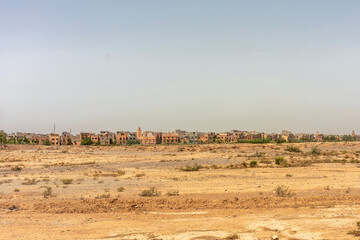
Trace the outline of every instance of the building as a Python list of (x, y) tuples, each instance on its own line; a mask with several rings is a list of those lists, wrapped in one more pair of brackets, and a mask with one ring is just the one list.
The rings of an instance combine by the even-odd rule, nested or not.
[(63, 145), (73, 145), (74, 143), (74, 138), (72, 134), (68, 132), (63, 132), (60, 137), (60, 144)]
[(99, 135), (99, 141), (100, 145), (109, 145), (114, 144), (116, 140), (115, 135), (114, 133), (107, 131), (101, 131)]
[(316, 132), (315, 136), (315, 140), (318, 141), (324, 141), (324, 135), (323, 134), (319, 134), (319, 132)]
[(258, 139), (263, 139), (264, 135), (264, 134), (257, 132), (253, 131), (251, 132), (247, 132), (245, 136), (245, 140), (250, 141), (252, 141)]
[(210, 143), (214, 142), (214, 141), (216, 138), (216, 133), (212, 132), (208, 133), (206, 133), (200, 136), (199, 137), (199, 143)]
[(29, 136), (29, 140), (31, 144), (35, 144), (44, 145), (48, 142), (50, 143), (50, 140), (48, 135), (42, 134), (32, 134)]
[(230, 142), (229, 134), (227, 133), (221, 133), (217, 135), (216, 136), (216, 140), (222, 143)]
[(179, 134), (177, 133), (163, 133), (161, 137), (161, 142), (164, 144), (174, 144), (179, 143)]
[[(76, 141), (75, 145), (76, 144), (79, 145), (84, 139), (89, 138), (90, 138), (92, 142), (96, 144), (99, 143), (99, 135), (96, 134), (92, 132), (87, 133), (85, 132), (81, 132), (80, 135), (80, 143), (78, 143), (78, 141)], [(73, 141), (78, 140), (79, 139), (73, 139), (75, 140)]]
[(141, 144), (147, 145), (154, 144), (160, 144), (162, 140), (162, 133), (160, 132), (156, 133), (151, 131), (147, 131), (143, 133), (142, 132), (141, 128), (139, 127), (137, 131), (137, 137), (139, 141), (140, 139)]
[(118, 131), (116, 134), (116, 144), (119, 145), (126, 145), (128, 140), (128, 133), (126, 132), (122, 132)]
[(49, 134), (49, 140), (51, 145), (60, 145), (60, 138), (59, 134), (51, 133), (53, 134)]
[(199, 142), (199, 137), (200, 133), (198, 132), (192, 132), (188, 133), (188, 135), (189, 143), (198, 144)]

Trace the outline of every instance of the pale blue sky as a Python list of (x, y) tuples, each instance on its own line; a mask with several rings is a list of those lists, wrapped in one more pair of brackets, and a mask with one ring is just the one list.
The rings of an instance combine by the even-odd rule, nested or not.
[(202, 1), (198, 0), (182, 1), (135, 1), (78, 0), (74, 1), (28, 1), (0, 0), (0, 128), (7, 131), (50, 132), (54, 123), (59, 131), (71, 129), (75, 132), (109, 130), (135, 130), (139, 126), (146, 130), (168, 131), (178, 129), (209, 131), (224, 131), (234, 129), (276, 132), (286, 129), (296, 132), (350, 133), (353, 129), (360, 134), (360, 1), (269, 1)]

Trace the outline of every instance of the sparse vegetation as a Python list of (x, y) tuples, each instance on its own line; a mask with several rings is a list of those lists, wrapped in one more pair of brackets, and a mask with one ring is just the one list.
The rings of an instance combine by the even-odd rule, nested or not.
[(349, 231), (347, 234), (349, 235), (360, 236), (360, 221), (357, 221), (356, 223), (357, 229), (355, 230)]
[(276, 187), (275, 190), (274, 190), (277, 197), (290, 197), (294, 195), (289, 189), (289, 187), (284, 185), (280, 185)]
[(224, 239), (228, 240), (232, 240), (239, 239), (239, 237), (236, 233), (232, 233), (234, 234), (231, 234)]
[(280, 165), (284, 160), (284, 157), (280, 156), (277, 156), (275, 159), (275, 163), (276, 165)]
[(162, 194), (158, 191), (157, 191), (155, 187), (151, 187), (153, 188), (143, 190), (140, 195), (141, 196), (146, 197), (150, 197), (159, 196)]
[(168, 191), (167, 194), (167, 196), (178, 196), (179, 195), (179, 191)]
[(110, 198), (111, 196), (111, 194), (109, 193), (104, 193), (102, 194), (101, 194), (95, 197), (95, 199), (97, 199)]
[(10, 170), (15, 171), (20, 171), (23, 169), (19, 166), (15, 166)]
[(27, 181), (22, 183), (22, 185), (33, 185), (37, 184), (40, 180), (38, 180), (34, 178), (35, 179), (27, 179)]
[(52, 192), (52, 188), (47, 186), (45, 187), (46, 189), (43, 193), (43, 197), (46, 198), (55, 197), (55, 196)]
[(258, 152), (257, 150), (255, 153), (255, 154), (248, 156), (251, 157), (262, 157), (263, 154)]
[[(258, 220), (286, 218), (289, 212), (282, 209), (290, 209), (297, 220), (297, 214), (311, 214), (314, 209), (324, 213), (326, 206), (342, 214), (333, 215), (332, 220), (355, 218), (357, 198), (359, 193), (356, 187), (356, 177), (360, 171), (360, 146), (360, 142), (334, 143), (314, 143), (254, 145), (246, 144), (179, 145), (103, 146), (80, 147), (76, 146), (10, 146), (0, 152), (0, 161), (2, 172), (0, 179), (0, 196), (3, 200), (3, 210), (12, 213), (8, 209), (13, 204), (18, 204), (19, 213), (31, 213), (54, 220), (59, 213), (72, 223), (78, 214), (84, 215), (84, 222), (93, 222), (94, 216), (103, 216), (119, 223), (130, 217), (135, 225), (144, 215), (149, 223), (154, 218), (159, 220), (170, 219), (166, 227), (172, 231), (171, 221), (189, 219), (190, 224), (196, 218), (202, 225), (207, 216), (217, 216), (221, 212), (229, 222), (241, 221), (243, 212), (247, 214), (258, 213), (257, 207), (263, 208)], [(210, 225), (223, 228), (221, 235), (214, 236), (210, 233), (199, 233), (198, 237), (222, 239), (242, 239), (244, 234), (240, 235), (234, 228), (226, 228), (226, 221), (218, 226)], [(345, 230), (336, 228), (337, 236), (344, 236), (350, 238), (360, 235), (360, 230), (355, 227), (356, 219)], [(321, 219), (323, 215), (319, 214), (310, 219), (306, 218), (295, 222), (303, 227), (308, 226), (309, 221)], [(261, 228), (254, 232), (254, 237), (269, 236), (280, 233), (272, 233), (264, 228), (267, 233), (263, 234)], [(326, 233), (324, 237), (331, 237), (328, 232), (335, 230), (319, 224), (315, 226)], [(314, 145), (322, 149), (320, 155), (309, 153)], [(23, 168), (19, 173), (11, 170), (17, 165)], [(303, 152), (288, 149), (292, 146), (299, 147)], [(56, 193), (59, 199), (52, 200)], [(9, 221), (13, 217), (8, 213)], [(46, 164), (52, 167), (45, 169)], [(239, 208), (247, 209), (241, 212)], [(51, 219), (46, 214), (51, 214)], [(155, 237), (161, 238), (162, 234)], [(89, 165), (83, 165), (88, 161)]]
[(257, 161), (253, 161), (255, 160), (251, 161), (250, 162), (250, 167), (254, 167), (257, 166)]
[(188, 165), (180, 169), (183, 171), (198, 171), (202, 168), (204, 167), (200, 165)]
[(321, 153), (320, 147), (319, 149), (316, 145), (315, 147), (312, 148), (310, 153), (313, 155), (320, 155)]
[(68, 185), (73, 183), (73, 179), (62, 179), (60, 180), (63, 184)]
[(292, 152), (298, 152), (296, 153), (303, 152), (297, 147), (292, 145), (288, 145), (290, 146), (286, 146), (288, 147), (284, 149), (285, 151)]

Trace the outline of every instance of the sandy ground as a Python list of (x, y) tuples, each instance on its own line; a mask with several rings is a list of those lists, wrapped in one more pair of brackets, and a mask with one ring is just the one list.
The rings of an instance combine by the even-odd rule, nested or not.
[[(348, 232), (357, 230), (357, 223), (360, 219), (360, 143), (307, 143), (290, 145), (297, 147), (301, 152), (285, 151), (290, 144), (273, 144), (259, 145), (249, 144), (173, 145), (115, 147), (21, 146), (10, 145), (0, 147), (0, 239), (209, 239), (271, 239), (275, 235), (280, 239), (360, 239)], [(142, 191), (152, 189), (159, 195), (150, 197), (141, 196)], [(198, 171), (182, 171), (187, 166), (201, 166)], [(274, 190), (278, 187), (289, 190), (279, 197)], [(287, 164), (274, 164), (277, 156), (282, 156)], [(310, 154), (314, 146), (321, 150), (317, 154)], [(250, 161), (256, 161), (256, 165), (251, 168)]]

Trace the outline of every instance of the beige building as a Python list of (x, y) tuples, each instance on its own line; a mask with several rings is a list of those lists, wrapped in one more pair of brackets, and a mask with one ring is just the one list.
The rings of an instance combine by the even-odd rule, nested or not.
[(60, 138), (59, 134), (57, 134), (51, 133), (53, 134), (49, 134), (49, 138), (51, 146), (52, 145), (60, 145)]

